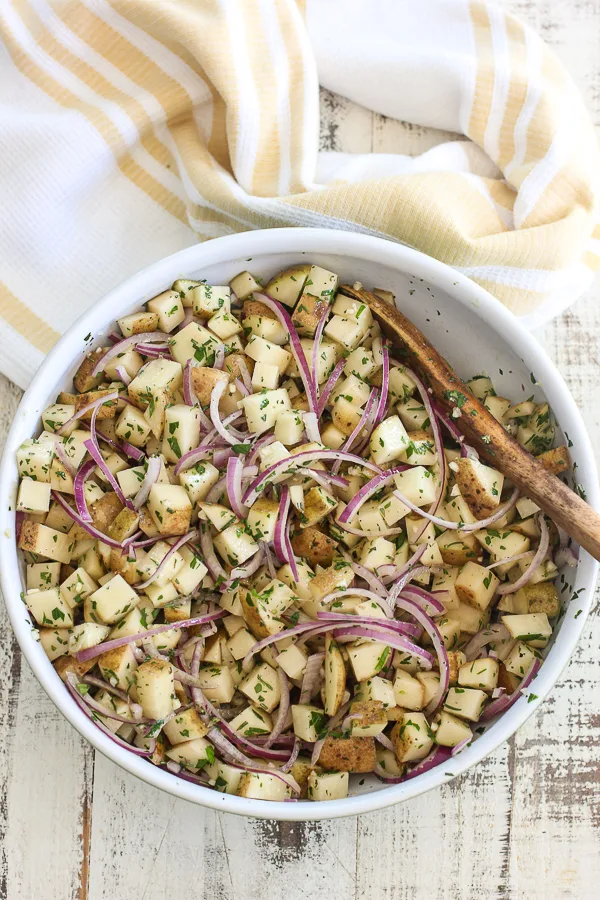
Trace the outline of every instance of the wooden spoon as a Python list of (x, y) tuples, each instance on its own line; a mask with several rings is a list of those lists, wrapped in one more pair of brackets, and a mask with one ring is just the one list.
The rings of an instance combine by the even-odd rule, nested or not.
[(413, 324), (395, 307), (373, 293), (344, 284), (340, 289), (341, 293), (368, 305), (381, 326), (384, 333), (398, 343), (413, 364), (425, 377), (436, 399), (448, 410), (458, 407), (461, 412), (455, 423), (483, 458), (507, 477), (596, 559), (600, 561), (600, 515), (516, 441), (470, 391), (418, 328)]

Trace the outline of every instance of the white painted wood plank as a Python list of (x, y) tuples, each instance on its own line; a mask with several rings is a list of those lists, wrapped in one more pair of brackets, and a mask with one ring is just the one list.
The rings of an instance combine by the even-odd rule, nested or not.
[(356, 831), (356, 818), (320, 825), (309, 823), (283, 823), (245, 819), (214, 812), (171, 797), (137, 780), (97, 753), (95, 769), (89, 900), (107, 900), (134, 895), (140, 900), (164, 900), (166, 885), (172, 896), (185, 896), (191, 883), (195, 885), (196, 896), (224, 898), (260, 898), (264, 900), (279, 900), (283, 897), (310, 898), (316, 887), (325, 887), (331, 900), (343, 900), (354, 895)]
[[(85, 896), (86, 868), (84, 861), (87, 849), (93, 761), (93, 753), (90, 747), (66, 721), (46, 696), (21, 656), (2, 602), (0, 606), (0, 703), (2, 730), (0, 742), (0, 898), (26, 898), (83, 900)], [(0, 438), (3, 442), (20, 397), (20, 391), (0, 376)]]

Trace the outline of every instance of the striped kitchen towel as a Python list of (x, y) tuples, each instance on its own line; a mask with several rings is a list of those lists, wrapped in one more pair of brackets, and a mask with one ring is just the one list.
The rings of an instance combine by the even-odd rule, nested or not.
[[(600, 231), (596, 224), (598, 156), (592, 124), (577, 89), (550, 49), (527, 27), (495, 5), (477, 0), (110, 0), (4, 0), (0, 5), (0, 280), (0, 369), (23, 387), (61, 332), (86, 308), (123, 279), (154, 260), (198, 241), (242, 230), (288, 225), (342, 227), (405, 242), (446, 262), (476, 280), (533, 327), (564, 308), (586, 287), (600, 260)], [(391, 154), (319, 153), (319, 84), (384, 115), (456, 133), (462, 139), (442, 144), (415, 158)]]

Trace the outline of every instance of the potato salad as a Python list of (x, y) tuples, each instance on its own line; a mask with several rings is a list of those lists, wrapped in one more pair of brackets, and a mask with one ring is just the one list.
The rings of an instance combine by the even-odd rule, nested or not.
[[(72, 382), (41, 415), (41, 432), (18, 449), (17, 537), (27, 573), (23, 596), (37, 638), (76, 703), (112, 741), (183, 779), (241, 797), (278, 801), (327, 801), (347, 797), (351, 774), (362, 783), (367, 773), (396, 784), (441, 764), (468, 745), (494, 717), (527, 695), (561, 611), (556, 568), (575, 560), (553, 523), (493, 467), (493, 447), (483, 463), (461, 434), (462, 393), (457, 390), (442, 405), (384, 337), (368, 306), (347, 296), (335, 273), (307, 263), (287, 269), (266, 282), (243, 270), (226, 285), (185, 278), (126, 316), (83, 357)], [(554, 447), (554, 422), (547, 404), (498, 396), (489, 377), (479, 374), (467, 386), (522, 445), (558, 474), (570, 466), (566, 447)], [(384, 301), (396, 302), (388, 291), (375, 290)]]

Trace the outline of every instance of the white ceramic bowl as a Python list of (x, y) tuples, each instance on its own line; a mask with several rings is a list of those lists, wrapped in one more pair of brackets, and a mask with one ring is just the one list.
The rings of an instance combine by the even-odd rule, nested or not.
[[(567, 609), (534, 686), (537, 699), (530, 703), (523, 697), (493, 724), (472, 745), (445, 764), (400, 785), (386, 786), (369, 776), (361, 786), (357, 777), (350, 798), (328, 802), (271, 803), (222, 794), (187, 782), (123, 750), (107, 738), (77, 707), (33, 636), (28, 614), (20, 596), (23, 580), (15, 545), (16, 450), (21, 443), (39, 430), (39, 416), (61, 389), (68, 389), (73, 372), (91, 344), (84, 339), (91, 334), (97, 344), (118, 316), (127, 314), (183, 276), (204, 278), (213, 283), (227, 283), (235, 273), (248, 267), (255, 275), (267, 276), (295, 262), (309, 260), (339, 273), (342, 280), (391, 289), (403, 311), (421, 328), (464, 378), (483, 371), (490, 375), (499, 393), (515, 400), (534, 394), (548, 400), (564, 433), (569, 435), (573, 460), (578, 464), (578, 479), (593, 506), (598, 507), (598, 485), (593, 453), (580, 414), (562, 379), (535, 339), (488, 293), (447, 266), (409, 248), (369, 236), (323, 229), (283, 229), (245, 233), (221, 238), (189, 248), (152, 265), (109, 294), (71, 327), (44, 361), (23, 398), (8, 437), (0, 471), (0, 569), (5, 601), (19, 644), (43, 688), (72, 725), (100, 751), (128, 771), (171, 794), (211, 808), (244, 815), (289, 820), (324, 819), (367, 812), (399, 802), (445, 783), (488, 755), (532, 715), (557, 680), (575, 648), (590, 609), (597, 570), (595, 560), (582, 551), (577, 568), (564, 573), (571, 587), (562, 594)], [(578, 592), (576, 600), (568, 602), (573, 590)]]

